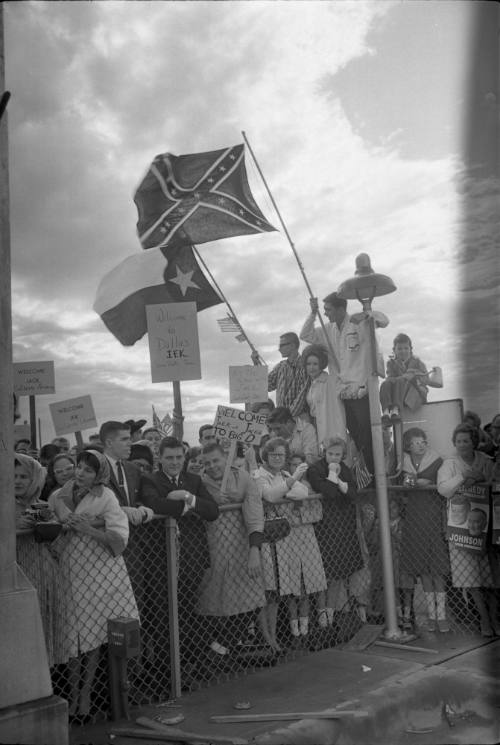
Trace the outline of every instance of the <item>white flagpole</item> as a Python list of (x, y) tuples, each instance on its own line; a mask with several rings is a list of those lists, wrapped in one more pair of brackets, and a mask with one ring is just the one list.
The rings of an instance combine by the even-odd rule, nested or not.
[[(295, 257), (311, 298), (315, 297), (311, 288), (301, 261), (294, 244), (291, 238), (272, 194), (257, 160), (244, 131), (242, 131), (242, 135), (264, 184), (284, 231)], [(322, 316), (318, 310), (317, 314), (330, 352), (332, 365), (338, 374), (340, 369), (337, 357), (327, 333)]]

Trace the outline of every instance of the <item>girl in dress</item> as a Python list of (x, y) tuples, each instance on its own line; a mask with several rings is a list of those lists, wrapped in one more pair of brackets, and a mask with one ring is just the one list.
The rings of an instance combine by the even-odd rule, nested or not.
[(403, 437), (403, 476), (410, 476), (415, 486), (420, 487), (417, 492), (409, 489), (402, 538), (402, 547), (400, 564), (401, 572), (401, 581), (404, 592), (403, 619), (403, 627), (411, 629), (412, 625), (410, 620), (412, 597), (416, 579), (420, 575), (426, 600), (428, 616), (426, 624), (427, 630), (433, 632), (437, 630), (447, 633), (450, 629), (446, 616), (445, 603), (445, 579), (449, 572), (449, 562), (444, 533), (444, 502), (435, 490), (422, 488), (436, 484), (438, 471), (443, 461), (437, 452), (428, 447), (426, 434), (422, 429), (414, 427), (406, 431)]
[(129, 531), (128, 520), (112, 490), (108, 488), (110, 469), (107, 459), (100, 452), (89, 450), (79, 453), (74, 478), (49, 497), (49, 506), (63, 525), (64, 533), (53, 543), (59, 553), (63, 588), (67, 599), (67, 639), (70, 646), (69, 674), (70, 690), (69, 714), (86, 720), (90, 711), (92, 684), (96, 673), (101, 645), (107, 642), (107, 619), (123, 616), (139, 619), (139, 614), (122, 553), (128, 543)]
[(319, 597), (318, 620), (321, 627), (333, 624), (335, 599), (344, 584), (349, 585), (349, 578), (363, 567), (363, 559), (358, 538), (356, 505), (357, 491), (350, 471), (343, 461), (346, 453), (346, 441), (339, 437), (326, 440), (324, 457), (308, 469), (306, 477), (314, 492), (323, 495), (323, 519), (315, 525), (316, 533), (328, 583), (327, 591), (323, 598)]
[[(309, 630), (309, 596), (324, 591), (327, 585), (319, 548), (312, 523), (322, 518), (321, 506), (318, 500), (307, 500), (309, 492), (307, 485), (301, 481), (308, 467), (307, 463), (300, 463), (291, 475), (285, 468), (289, 455), (288, 443), (283, 438), (271, 438), (261, 450), (263, 463), (254, 475), (264, 506), (264, 517), (285, 517), (291, 526), (290, 534), (273, 544), (264, 543), (261, 550), (267, 598), (267, 604), (261, 611), (261, 625), (264, 637), (273, 649), (280, 651), (276, 636), (278, 606), (280, 597), (287, 596), (291, 633), (293, 637), (306, 636)], [(285, 499), (291, 502), (284, 504), (277, 504)]]

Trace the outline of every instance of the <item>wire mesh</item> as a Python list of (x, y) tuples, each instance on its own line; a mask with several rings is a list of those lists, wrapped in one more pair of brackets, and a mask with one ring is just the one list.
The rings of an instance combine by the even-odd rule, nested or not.
[[(128, 702), (133, 706), (165, 702), (181, 690), (186, 692), (258, 669), (285, 663), (298, 655), (336, 646), (348, 641), (365, 622), (384, 624), (382, 570), (375, 491), (363, 490), (346, 510), (333, 509), (318, 495), (295, 502), (264, 503), (266, 520), (280, 518), (282, 536), (264, 543), (261, 549), (262, 577), (253, 580), (248, 573), (248, 536), (239, 504), (222, 505), (218, 519), (209, 524), (190, 512), (178, 521), (159, 517), (147, 524), (130, 528), (129, 543), (122, 557), (113, 557), (87, 536), (62, 534), (55, 541), (38, 543), (25, 531), (17, 537), (17, 561), (38, 592), (54, 692), (70, 702), (70, 712), (88, 714), (80, 720), (107, 718), (112, 708), (106, 622), (117, 617), (140, 619), (140, 653), (126, 664)], [(436, 621), (441, 608), (453, 633), (470, 634), (485, 630), (481, 612), (481, 597), (495, 620), (498, 549), (477, 555), (449, 546), (446, 534), (446, 502), (433, 487), (389, 487), (393, 566), (401, 629), (432, 630), (432, 616)], [(429, 577), (435, 592), (427, 592)]]

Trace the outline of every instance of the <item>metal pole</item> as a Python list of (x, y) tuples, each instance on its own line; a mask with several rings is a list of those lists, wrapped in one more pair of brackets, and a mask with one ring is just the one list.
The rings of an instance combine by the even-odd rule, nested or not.
[(30, 434), (31, 446), (36, 449), (37, 446), (37, 441), (36, 418), (36, 404), (34, 395), (30, 395), (29, 398), (30, 425)]
[(175, 699), (181, 696), (180, 642), (178, 608), (178, 574), (176, 521), (172, 518), (168, 517), (165, 522), (165, 532), (167, 555), (167, 575), (169, 619), (170, 662), (171, 680), (171, 697)]
[(180, 381), (172, 381), (173, 387), (174, 408), (173, 411), (173, 436), (182, 442), (183, 436), (183, 419), (181, 394)]
[[(379, 401), (379, 389), (376, 359), (376, 348), (375, 321), (372, 315), (368, 318), (371, 366), (371, 370), (368, 380), (368, 389), (372, 443), (372, 448), (375, 470), (375, 479), (383, 578), (385, 622), (385, 636), (390, 639), (398, 639), (402, 636), (397, 620), (395, 586), (392, 558), (392, 550), (386, 474), (385, 469), (384, 451)], [(371, 312), (371, 301), (363, 301), (363, 309)]]
[[(13, 459), (14, 443), (13, 420), (14, 416), (13, 395), (11, 281), (10, 228), (10, 221), (7, 114), (2, 111), (3, 115), (0, 121), (0, 302), (0, 591), (6, 591), (16, 588), (16, 539), (14, 489), (14, 463)], [(0, 91), (5, 88), (5, 75), (3, 7), (0, 7)], [(2, 96), (2, 103), (5, 107), (9, 97)]]

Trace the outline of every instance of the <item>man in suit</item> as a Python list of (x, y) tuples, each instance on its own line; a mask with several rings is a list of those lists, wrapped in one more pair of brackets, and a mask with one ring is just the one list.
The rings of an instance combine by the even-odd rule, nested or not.
[(206, 644), (200, 618), (194, 613), (198, 588), (205, 572), (210, 564), (206, 532), (204, 521), (215, 521), (219, 515), (219, 507), (207, 490), (200, 477), (196, 474), (184, 472), (185, 452), (181, 441), (173, 437), (166, 437), (160, 442), (159, 453), (160, 457), (159, 468), (151, 477), (157, 489), (157, 495), (150, 493), (144, 496), (144, 503), (158, 514), (167, 515), (178, 520), (179, 539), (180, 546), (178, 576), (178, 600), (181, 656), (185, 675), (190, 669), (193, 673), (198, 669), (200, 656)]
[(143, 504), (144, 500), (144, 495), (151, 487), (149, 481), (143, 477), (140, 470), (133, 464), (128, 461), (131, 448), (131, 438), (129, 424), (116, 421), (106, 421), (101, 427), (99, 433), (100, 440), (103, 446), (104, 452), (110, 466), (110, 481), (109, 486), (117, 497), (122, 508), (127, 515), (130, 524), (137, 525), (148, 522), (153, 518), (153, 510)]

